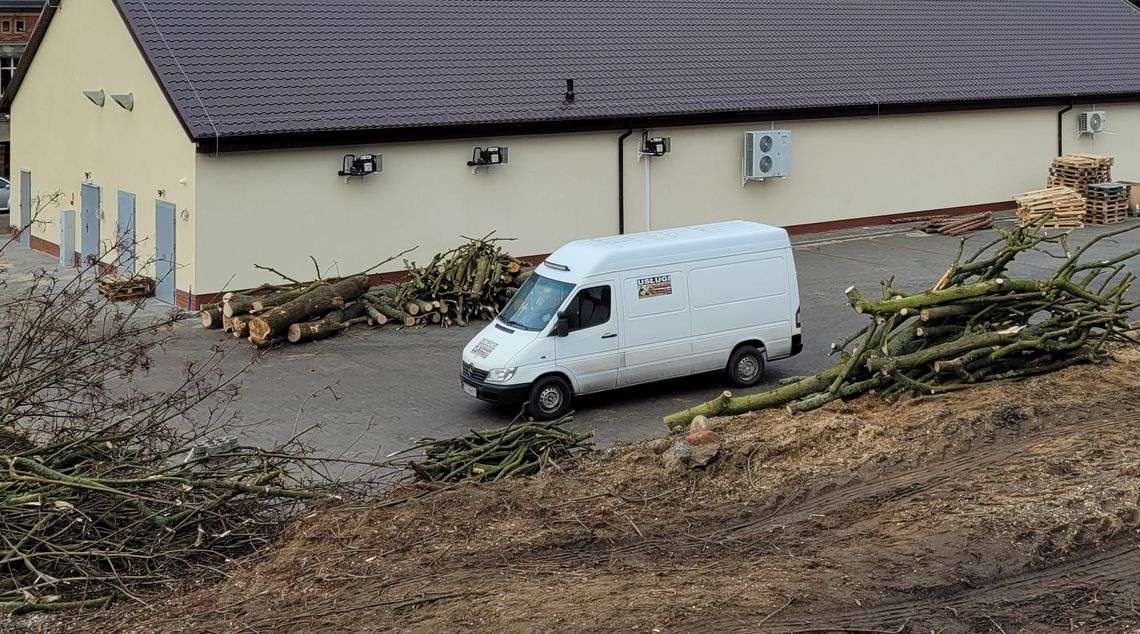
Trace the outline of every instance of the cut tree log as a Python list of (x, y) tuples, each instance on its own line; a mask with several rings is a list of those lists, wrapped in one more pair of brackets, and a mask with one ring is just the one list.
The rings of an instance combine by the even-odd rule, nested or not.
[(245, 314), (232, 317), (231, 327), (231, 331), (234, 337), (239, 338), (243, 338), (249, 336), (249, 328), (251, 321), (255, 318), (251, 315)]
[(256, 313), (260, 313), (270, 308), (280, 306), (299, 297), (308, 290), (312, 290), (313, 286), (289, 291), (281, 292), (255, 298), (252, 303), (251, 312)]
[(396, 308), (390, 304), (383, 302), (371, 302), (374, 307), (382, 314), (388, 318), (401, 324), (405, 327), (413, 326), (416, 322), (416, 318)]
[(288, 331), (287, 338), (290, 343), (300, 343), (329, 337), (334, 335), (356, 323), (368, 320), (365, 315), (368, 305), (364, 302), (358, 302), (344, 309), (332, 311), (322, 319), (290, 325)]
[(525, 268), (515, 275), (512, 284), (515, 287), (521, 287), (527, 279), (529, 279), (534, 272), (534, 268)]
[(224, 317), (222, 309), (215, 307), (216, 308), (203, 309), (200, 314), (201, 322), (204, 327), (212, 329), (222, 328)]
[(356, 299), (368, 291), (369, 283), (366, 274), (347, 278), (336, 283), (318, 287), (293, 300), (269, 310), (254, 318), (249, 325), (251, 341), (255, 343), (265, 343), (286, 334), (290, 325), (310, 320), (314, 316), (324, 314), (334, 309), (342, 307), (348, 302)]
[(370, 325), (381, 326), (388, 322), (388, 317), (382, 313), (370, 302), (363, 301)]
[(253, 304), (256, 298), (248, 295), (230, 294), (226, 294), (231, 296), (223, 300), (223, 312), (224, 316), (233, 317), (250, 313), (253, 308)]
[[(295, 344), (329, 337), (349, 327), (348, 323), (332, 320), (327, 317), (322, 319), (303, 323), (293, 324), (289, 326), (287, 337), (288, 341)], [(329, 316), (336, 315), (336, 310)]]

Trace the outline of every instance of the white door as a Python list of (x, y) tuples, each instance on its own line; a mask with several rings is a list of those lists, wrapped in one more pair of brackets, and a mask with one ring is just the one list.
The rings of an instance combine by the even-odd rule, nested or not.
[(618, 317), (613, 284), (607, 282), (589, 286), (579, 291), (568, 303), (565, 311), (570, 327), (567, 337), (556, 337), (556, 356), (557, 364), (568, 369), (578, 380), (580, 394), (614, 388), (616, 384), (620, 353), (620, 339), (617, 326), (620, 322)]

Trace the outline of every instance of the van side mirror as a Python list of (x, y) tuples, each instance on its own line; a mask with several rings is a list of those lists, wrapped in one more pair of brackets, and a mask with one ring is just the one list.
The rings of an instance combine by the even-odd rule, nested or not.
[(556, 335), (559, 337), (567, 337), (569, 330), (569, 321), (564, 311), (557, 312), (556, 321)]

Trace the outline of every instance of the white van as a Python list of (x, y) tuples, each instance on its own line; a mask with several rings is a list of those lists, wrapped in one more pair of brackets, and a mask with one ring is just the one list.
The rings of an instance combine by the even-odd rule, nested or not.
[(761, 380), (765, 361), (793, 356), (802, 349), (797, 278), (788, 233), (780, 228), (751, 222), (735, 221), (572, 242), (552, 253), (530, 276), (497, 318), (470, 341), (462, 353), (461, 388), (478, 399), (510, 405), (526, 402), (529, 415), (539, 419), (555, 419), (568, 411), (573, 396), (710, 371), (724, 371), (737, 386), (753, 386)]

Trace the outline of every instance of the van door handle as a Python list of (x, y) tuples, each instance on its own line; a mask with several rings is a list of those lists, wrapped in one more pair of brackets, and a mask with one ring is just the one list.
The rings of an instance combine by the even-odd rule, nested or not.
[(606, 339), (613, 338), (617, 336), (617, 333), (609, 333), (602, 335), (601, 339)]

